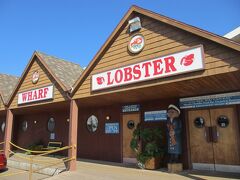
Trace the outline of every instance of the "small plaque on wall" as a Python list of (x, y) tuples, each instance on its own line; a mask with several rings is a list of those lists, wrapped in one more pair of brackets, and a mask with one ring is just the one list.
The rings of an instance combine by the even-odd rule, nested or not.
[(150, 111), (144, 112), (144, 121), (162, 121), (167, 120), (167, 111), (165, 110), (161, 110), (157, 111)]
[(119, 134), (119, 123), (105, 123), (105, 134)]
[(50, 140), (55, 140), (55, 133), (50, 133)]
[(128, 112), (138, 112), (140, 109), (140, 105), (139, 104), (136, 104), (132, 105), (126, 105), (122, 106), (122, 111), (123, 113)]

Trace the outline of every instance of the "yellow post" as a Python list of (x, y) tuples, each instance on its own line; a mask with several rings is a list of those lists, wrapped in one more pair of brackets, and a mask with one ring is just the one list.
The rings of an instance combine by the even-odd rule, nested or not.
[(33, 156), (30, 157), (30, 162), (29, 175), (29, 180), (32, 180), (32, 171), (33, 173), (32, 166), (33, 160)]

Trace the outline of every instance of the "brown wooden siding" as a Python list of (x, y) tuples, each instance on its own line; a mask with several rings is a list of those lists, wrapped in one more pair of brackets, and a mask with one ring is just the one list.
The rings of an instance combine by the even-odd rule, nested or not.
[[(21, 107), (24, 106), (32, 106), (38, 104), (38, 105), (43, 104), (56, 102), (60, 102), (65, 100), (66, 99), (67, 99), (65, 94), (61, 89), (61, 88), (42, 64), (36, 59), (35, 59), (29, 70), (24, 78), (24, 79), (18, 90), (18, 91), (12, 101), (10, 107), (11, 109), (16, 108), (18, 108), (17, 99), (18, 101), (18, 93), (26, 91), (35, 89), (53, 84), (54, 86), (54, 95), (53, 100), (49, 100), (45, 101), (37, 102), (34, 103), (21, 105)], [(40, 76), (39, 80), (37, 84), (33, 84), (32, 81), (32, 75), (37, 69), (40, 75)]]
[[(191, 78), (203, 77), (218, 74), (232, 71), (239, 70), (240, 66), (240, 53), (236, 51), (219, 44), (215, 43), (211, 41), (185, 31), (152, 19), (147, 17), (141, 17), (143, 28), (138, 32), (144, 35), (146, 44), (142, 52), (136, 55), (131, 55), (127, 49), (127, 45), (129, 41), (131, 36), (127, 33), (128, 25), (124, 29), (111, 45), (104, 55), (102, 56), (100, 60), (76, 92), (73, 99), (91, 96), (91, 76), (94, 74), (131, 64), (136, 63), (141, 61), (158, 57), (167, 54), (172, 53), (186, 49), (196, 45), (202, 44), (204, 46), (205, 60), (205, 71), (202, 73), (197, 72), (189, 74), (181, 75), (181, 78), (177, 77), (178, 76), (174, 77), (173, 81), (180, 81)], [(169, 83), (172, 78), (166, 78), (164, 81), (160, 80), (156, 83), (162, 84)], [(120, 89), (124, 89), (123, 85)], [(101, 95), (101, 92), (97, 93)]]
[[(66, 111), (60, 111), (44, 112), (32, 114), (17, 115), (14, 117), (13, 130), (13, 143), (14, 143), (21, 147), (27, 148), (31, 145), (36, 144), (41, 144), (45, 146), (43, 147), (47, 147), (48, 142), (51, 141), (59, 141), (63, 143), (63, 147), (68, 145), (68, 136), (69, 122), (66, 121), (69, 117), (69, 110), (64, 110)], [(50, 137), (50, 133), (47, 128), (49, 118), (51, 118), (51, 117), (55, 119), (55, 131), (54, 129), (55, 136), (55, 140), (51, 140)], [(26, 120), (28, 124), (28, 128), (27, 131), (23, 132), (21, 128), (22, 128), (22, 123)], [(66, 155), (68, 151), (66, 151), (62, 154)], [(33, 122), (36, 121), (36, 124)]]
[[(101, 160), (117, 162), (121, 162), (121, 138), (120, 134), (105, 134), (105, 123), (110, 122), (108, 123), (116, 122), (121, 123), (120, 114), (120, 106), (116, 106), (106, 107), (99, 108), (98, 107), (92, 108), (83, 109), (83, 108), (79, 109), (78, 132), (78, 158), (84, 158), (97, 160)], [(86, 121), (91, 115), (95, 115), (98, 119), (98, 126), (97, 131), (93, 133), (88, 131)], [(110, 116), (111, 120), (106, 121), (106, 116)]]
[[(78, 158), (84, 158), (97, 160), (101, 160), (114, 161), (121, 162), (122, 150), (122, 134), (105, 134), (104, 132), (105, 126), (104, 128), (105, 123), (110, 122), (120, 122), (120, 133), (122, 130), (123, 125), (122, 122), (122, 117), (121, 106), (115, 105), (114, 106), (110, 106), (86, 108), (80, 108), (79, 113), (79, 118), (78, 131), (82, 133), (78, 133)], [(166, 110), (169, 104), (178, 104), (178, 99), (162, 99), (160, 100), (149, 101), (143, 102), (138, 102), (140, 105), (141, 123), (141, 127), (160, 127), (162, 130), (163, 139), (162, 144), (165, 151), (164, 159), (161, 165), (166, 167), (168, 160), (166, 138), (166, 121), (144, 122), (144, 112), (149, 111), (162, 110)], [(185, 122), (184, 117), (184, 113), (182, 110), (181, 117), (183, 125), (183, 133), (182, 131), (183, 145), (182, 143), (183, 153), (181, 157), (184, 164), (184, 168), (188, 168), (188, 161), (186, 135)], [(89, 132), (86, 125), (87, 118), (92, 115), (94, 115), (98, 118), (99, 122), (97, 131), (94, 133)], [(107, 121), (105, 119), (107, 115), (111, 117), (111, 120)]]

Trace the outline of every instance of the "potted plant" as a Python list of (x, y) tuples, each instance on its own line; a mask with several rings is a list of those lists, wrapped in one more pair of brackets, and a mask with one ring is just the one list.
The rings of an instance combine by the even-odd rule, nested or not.
[(160, 161), (162, 156), (163, 158), (163, 151), (164, 153), (162, 146), (162, 132), (160, 128), (140, 128), (140, 126), (136, 126), (138, 127), (133, 131), (133, 136), (130, 145), (131, 149), (135, 151), (136, 153), (138, 163), (138, 167), (148, 169), (158, 169), (160, 166)]

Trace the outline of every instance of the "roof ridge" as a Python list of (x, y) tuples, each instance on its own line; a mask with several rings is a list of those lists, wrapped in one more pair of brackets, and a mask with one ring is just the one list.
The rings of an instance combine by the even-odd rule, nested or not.
[(68, 60), (58, 57), (54, 55), (50, 55), (44, 52), (38, 51), (36, 51), (36, 53), (43, 54), (47, 56), (52, 57), (55, 59), (57, 59), (61, 61), (62, 61), (76, 65), (77, 65), (81, 68), (83, 69), (81, 65)]
[[(143, 10), (144, 11), (148, 13), (149, 13), (153, 14), (157, 16), (161, 16), (161, 17), (173, 22), (181, 25), (185, 25), (193, 28), (196, 30), (200, 31), (204, 33), (208, 33), (206, 34), (213, 36), (229, 41), (229, 42), (237, 45), (240, 46), (240, 43), (233, 40), (225, 37), (222, 35), (217, 34), (213, 32), (208, 31), (202, 28), (200, 28), (196, 26), (186, 23), (180, 20), (177, 20), (175, 19), (162, 14), (155, 12), (154, 11), (143, 8), (136, 5), (134, 5), (131, 7), (135, 9), (132, 10), (138, 13), (140, 13), (139, 11)], [(165, 23), (169, 24), (170, 23), (164, 22)], [(174, 26), (173, 24), (172, 26)]]
[(0, 76), (3, 75), (9, 76), (17, 78), (19, 78), (19, 76), (17, 76), (9, 74), (4, 73), (0, 73)]
[(79, 79), (84, 70), (81, 66), (81, 65), (74, 63), (70, 61), (67, 61), (64, 59), (59, 58), (55, 56), (49, 55), (45, 53), (39, 51), (35, 51), (36, 55), (40, 58), (41, 63), (43, 63), (46, 68), (47, 66), (48, 71), (52, 74), (54, 78), (59, 80), (59, 82), (62, 86), (65, 91), (67, 91), (71, 90), (76, 81)]

